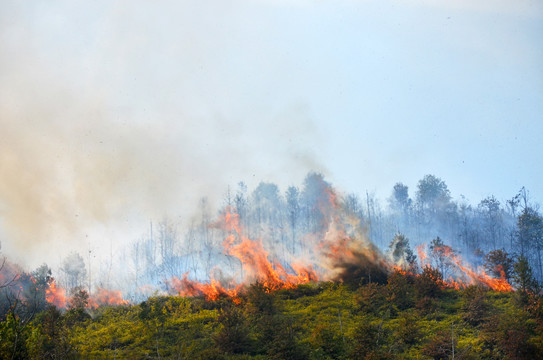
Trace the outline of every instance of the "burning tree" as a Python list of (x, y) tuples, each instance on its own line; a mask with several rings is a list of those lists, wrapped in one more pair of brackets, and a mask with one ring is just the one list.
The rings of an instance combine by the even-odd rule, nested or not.
[[(260, 225), (258, 232), (264, 237), (254, 240), (248, 236), (251, 232), (244, 229), (242, 218), (232, 206), (226, 206), (221, 212), (218, 221), (209, 221), (209, 228), (223, 235), (222, 250), (209, 251), (216, 266), (208, 270), (209, 278), (203, 281), (200, 275), (188, 272), (181, 276), (170, 278), (167, 283), (170, 291), (187, 296), (202, 295), (211, 301), (223, 296), (237, 296), (245, 284), (258, 281), (271, 291), (292, 287), (319, 279), (341, 281), (356, 287), (361, 284), (376, 282), (385, 285), (390, 274), (396, 270), (407, 271), (413, 274), (418, 272), (415, 255), (409, 246), (409, 239), (399, 232), (390, 243), (386, 258), (368, 237), (355, 201), (344, 199), (318, 174), (311, 174), (306, 177), (303, 191), (300, 196), (294, 188), (289, 188), (290, 204), (284, 203), (280, 206), (281, 201), (277, 187), (263, 182), (249, 199), (258, 206), (251, 208), (251, 202), (240, 201), (247, 213), (246, 219)], [(509, 291), (511, 287), (504, 276), (494, 279), (481, 269), (468, 265), (451, 246), (445, 245), (439, 236), (430, 243), (428, 256), (422, 248), (418, 249), (422, 270), (431, 265), (440, 275), (439, 286), (463, 288), (471, 284), (483, 284), (496, 290)], [(309, 217), (303, 242), (302, 252), (292, 243), (278, 244), (277, 234), (284, 234), (283, 243), (288, 237), (288, 232), (267, 231), (266, 228), (283, 224), (298, 228), (298, 215)], [(285, 218), (280, 221), (281, 211), (272, 211), (266, 208), (284, 206)], [(229, 264), (229, 269), (224, 269), (223, 264)], [(447, 195), (446, 187), (441, 192)], [(240, 264), (238, 269), (231, 264)]]
[(438, 237), (433, 239), (429, 247), (430, 251), (430, 255), (436, 268), (441, 272), (443, 278), (447, 278), (448, 272), (452, 265), (451, 258), (455, 256), (454, 250), (449, 246), (445, 245), (443, 241)]
[[(465, 288), (470, 285), (483, 285), (496, 291), (512, 291), (513, 289), (503, 275), (499, 278), (495, 278), (486, 273), (481, 267), (474, 268), (463, 260), (461, 256), (454, 251), (451, 247), (444, 245), (438, 237), (432, 243), (430, 250), (434, 252), (429, 255), (433, 260), (434, 265), (433, 269), (440, 274), (441, 278), (444, 279), (443, 286), (453, 287), (458, 289)], [(429, 258), (425, 251), (425, 245), (419, 245), (417, 248), (422, 268), (431, 268), (431, 262), (427, 259)], [(440, 264), (446, 264), (448, 278), (444, 277), (440, 269)]]
[[(295, 263), (290, 264), (287, 270), (280, 262), (273, 262), (269, 260), (269, 253), (264, 249), (261, 241), (254, 241), (243, 235), (243, 233), (238, 214), (228, 209), (215, 225), (221, 227), (228, 235), (223, 242), (224, 251), (226, 255), (231, 256), (239, 260), (241, 264), (244, 282), (260, 281), (267, 288), (273, 291), (283, 288), (291, 288), (297, 285), (318, 280), (318, 276), (311, 266), (306, 266)], [(211, 278), (209, 284), (204, 284), (189, 280), (188, 274), (184, 274), (182, 279), (174, 277), (168, 281), (170, 287), (180, 294), (186, 296), (203, 295), (210, 300), (217, 300), (221, 294), (235, 296), (242, 288), (242, 284), (230, 283), (225, 286), (220, 279)]]
[(487, 271), (496, 278), (503, 278), (509, 282), (512, 274), (514, 261), (504, 249), (490, 251), (485, 257), (485, 262), (484, 266)]

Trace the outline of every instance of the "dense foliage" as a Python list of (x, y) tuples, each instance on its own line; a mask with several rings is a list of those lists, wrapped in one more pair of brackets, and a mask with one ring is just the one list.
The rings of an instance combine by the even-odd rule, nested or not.
[(302, 285), (293, 289), (271, 292), (259, 283), (249, 286), (239, 298), (224, 297), (217, 301), (206, 301), (202, 298), (166, 297), (152, 297), (138, 305), (102, 307), (89, 312), (75, 307), (63, 313), (50, 306), (28, 322), (11, 313), (0, 324), (0, 357), (7, 359), (111, 359), (116, 358), (141, 359), (424, 359), (543, 359), (543, 305), (541, 297), (532, 293), (497, 293), (474, 285), (463, 290), (443, 289), (430, 273), (418, 277), (397, 272), (389, 276), (387, 283), (371, 283), (355, 287), (331, 282)]

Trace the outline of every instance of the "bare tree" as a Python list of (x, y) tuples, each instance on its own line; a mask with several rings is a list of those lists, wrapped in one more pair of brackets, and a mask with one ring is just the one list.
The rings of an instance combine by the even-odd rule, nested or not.
[(66, 288), (71, 289), (82, 286), (86, 277), (86, 266), (82, 257), (77, 252), (73, 252), (66, 257), (62, 263), (61, 272), (63, 273), (64, 281)]
[(290, 250), (293, 255), (296, 251), (296, 236), (301, 216), (300, 198), (300, 194), (298, 188), (293, 186), (290, 186), (285, 194), (287, 206), (287, 212), (288, 222), (291, 232), (291, 243)]
[(486, 237), (485, 242), (489, 243), (492, 247), (492, 249), (496, 249), (497, 247), (502, 245), (503, 224), (502, 211), (500, 207), (500, 203), (494, 196), (490, 196), (481, 201), (478, 206), (478, 210), (481, 217), (481, 224), (482, 230)]

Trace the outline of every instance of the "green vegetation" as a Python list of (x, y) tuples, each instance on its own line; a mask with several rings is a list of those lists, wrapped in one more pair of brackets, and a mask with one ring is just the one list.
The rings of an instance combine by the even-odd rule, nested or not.
[(274, 292), (257, 283), (247, 288), (245, 294), (235, 299), (224, 297), (217, 301), (206, 301), (202, 298), (153, 297), (140, 304), (112, 307), (101, 307), (88, 313), (79, 307), (62, 313), (54, 307), (49, 307), (27, 322), (10, 313), (0, 324), (0, 358), (34, 359), (285, 359), (543, 359), (543, 304), (541, 296), (524, 292), (521, 299), (516, 293), (498, 293), (474, 286), (461, 290), (439, 288), (439, 279), (428, 270), (419, 276), (407, 275), (398, 272), (389, 277), (387, 283), (355, 286), (329, 282), (301, 285), (296, 288)]

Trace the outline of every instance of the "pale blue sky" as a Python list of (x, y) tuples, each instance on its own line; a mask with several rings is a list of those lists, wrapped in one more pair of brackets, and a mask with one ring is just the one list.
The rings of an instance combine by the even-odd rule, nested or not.
[(62, 236), (95, 224), (124, 223), (165, 214), (188, 214), (203, 194), (219, 200), (227, 187), (243, 180), (253, 187), (260, 181), (274, 181), (282, 186), (298, 185), (309, 170), (321, 171), (341, 191), (362, 194), (368, 191), (385, 200), (397, 180), (409, 185), (412, 196), (418, 180), (430, 172), (446, 181), (455, 199), (463, 194), (474, 204), (493, 193), (501, 202), (513, 196), (524, 184), (536, 201), (543, 201), (543, 141), (543, 3), (538, 0), (419, 0), (313, 1), (301, 0), (95, 1), (6, 1), (0, 3), (0, 117), (2, 150), (0, 188), (4, 236), (31, 240), (36, 233)]

